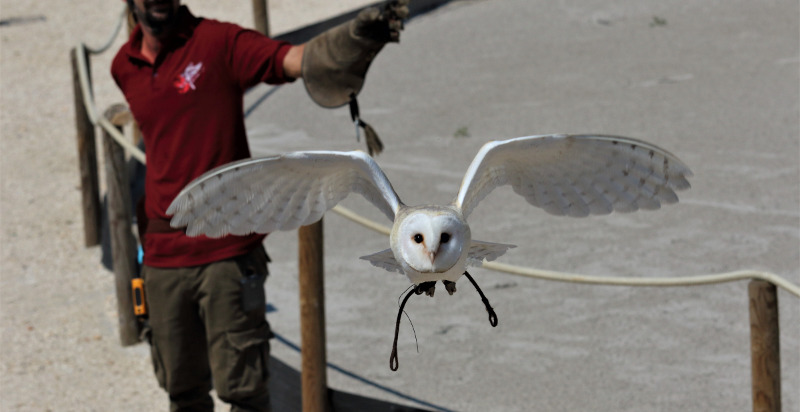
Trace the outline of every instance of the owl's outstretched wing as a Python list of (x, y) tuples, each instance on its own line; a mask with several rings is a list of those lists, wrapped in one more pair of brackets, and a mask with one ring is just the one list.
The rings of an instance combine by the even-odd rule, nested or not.
[(191, 236), (203, 234), (212, 237), (220, 237), (228, 234), (243, 235), (251, 233), (267, 233), (278, 230), (291, 230), (317, 221), (330, 209), (352, 192), (360, 193), (392, 220), (401, 203), (386, 176), (372, 158), (362, 152), (340, 152), (316, 151), (291, 153), (272, 157), (248, 159), (230, 163), (205, 173), (186, 186), (173, 201), (166, 213), (173, 216), (170, 224), (174, 227), (186, 227), (186, 233)]
[(508, 184), (531, 204), (541, 208), (552, 214), (580, 217), (596, 214), (607, 214), (613, 211), (630, 212), (640, 209), (659, 209), (662, 203), (669, 204), (679, 201), (675, 191), (690, 188), (687, 178), (693, 175), (688, 167), (675, 156), (663, 149), (643, 141), (624, 137), (595, 135), (541, 135), (488, 143), (483, 146), (467, 170), (454, 205), (461, 208), (463, 216), (467, 217), (478, 203), (496, 187)]

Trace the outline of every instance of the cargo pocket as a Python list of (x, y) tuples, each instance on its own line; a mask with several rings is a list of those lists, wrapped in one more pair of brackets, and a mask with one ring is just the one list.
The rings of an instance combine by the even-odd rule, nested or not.
[(229, 346), (228, 355), (229, 359), (225, 362), (227, 390), (227, 394), (220, 394), (221, 398), (237, 399), (265, 393), (267, 388), (269, 350), (270, 352), (269, 339), (272, 334), (266, 321), (261, 327), (251, 330), (236, 332), (226, 332), (226, 338)]
[(236, 259), (236, 262), (239, 267), (242, 277), (239, 281), (241, 286), (241, 307), (245, 313), (257, 311), (256, 316), (262, 316), (266, 308), (266, 298), (264, 289), (264, 285), (268, 274), (268, 269), (267, 265), (269, 260), (263, 245), (257, 248), (248, 254)]

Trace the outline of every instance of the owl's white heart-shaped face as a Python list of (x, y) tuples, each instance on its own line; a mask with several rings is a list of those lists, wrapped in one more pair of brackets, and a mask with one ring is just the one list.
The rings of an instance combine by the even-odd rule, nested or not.
[(446, 272), (458, 264), (462, 265), (471, 241), (471, 235), (468, 225), (460, 214), (451, 207), (430, 207), (413, 209), (398, 222), (393, 234), (392, 242), (395, 255), (402, 265), (421, 273), (441, 273)]

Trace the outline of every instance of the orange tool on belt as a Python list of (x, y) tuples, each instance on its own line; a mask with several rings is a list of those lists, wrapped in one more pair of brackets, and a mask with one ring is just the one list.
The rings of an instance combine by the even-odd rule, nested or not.
[(133, 298), (133, 304), (134, 314), (138, 316), (146, 315), (147, 311), (146, 306), (144, 292), (144, 283), (142, 278), (133, 278), (131, 282)]

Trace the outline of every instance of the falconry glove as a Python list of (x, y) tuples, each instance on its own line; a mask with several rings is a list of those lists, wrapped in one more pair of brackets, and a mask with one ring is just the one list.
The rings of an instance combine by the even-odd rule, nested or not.
[(399, 42), (399, 33), (403, 28), (403, 20), (409, 16), (408, 0), (397, 0), (386, 5), (381, 9), (373, 7), (362, 10), (354, 19), (326, 31), (310, 40), (305, 46), (302, 68), (302, 75), (306, 89), (311, 98), (322, 107), (331, 108), (337, 107), (350, 103), (351, 115), (354, 119), (358, 137), (358, 126), (365, 129), (369, 154), (380, 152), (382, 145), (371, 127), (362, 120), (357, 112), (353, 112), (352, 108), (357, 106), (354, 102), (363, 85), (366, 73), (373, 59), (387, 42)]

